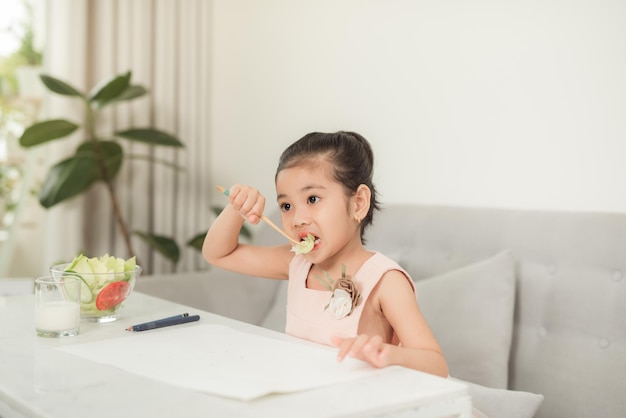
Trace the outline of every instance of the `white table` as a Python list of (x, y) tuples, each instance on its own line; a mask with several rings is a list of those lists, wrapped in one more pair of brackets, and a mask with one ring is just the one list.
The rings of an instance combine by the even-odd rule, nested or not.
[(429, 417), (452, 416), (467, 418), (471, 417), (471, 402), (466, 385), (400, 367), (389, 367), (369, 377), (300, 392), (271, 395), (249, 401), (239, 401), (190, 390), (136, 375), (115, 367), (90, 361), (55, 349), (65, 345), (105, 340), (133, 334), (124, 330), (127, 326), (184, 312), (200, 314), (202, 323), (218, 324), (255, 335), (308, 343), (280, 333), (135, 292), (126, 302), (122, 317), (118, 321), (102, 324), (82, 322), (79, 336), (59, 339), (36, 337), (34, 329), (34, 295), (0, 296), (0, 416), (4, 418), (23, 417), (95, 417), (118, 418), (148, 416), (153, 418), (178, 416), (191, 417), (366, 417), (398, 416), (407, 417)]

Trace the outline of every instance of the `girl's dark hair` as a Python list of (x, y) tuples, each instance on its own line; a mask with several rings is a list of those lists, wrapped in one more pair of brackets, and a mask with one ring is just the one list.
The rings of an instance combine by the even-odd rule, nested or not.
[(276, 177), (281, 170), (312, 162), (321, 158), (331, 163), (332, 177), (344, 187), (347, 196), (353, 196), (360, 184), (364, 184), (371, 190), (370, 207), (366, 217), (362, 220), (360, 226), (361, 239), (364, 243), (364, 232), (366, 227), (372, 224), (374, 211), (380, 207), (373, 181), (374, 156), (370, 145), (364, 137), (354, 132), (339, 131), (334, 133), (327, 133), (313, 132), (306, 135), (289, 146), (281, 155), (276, 173)]

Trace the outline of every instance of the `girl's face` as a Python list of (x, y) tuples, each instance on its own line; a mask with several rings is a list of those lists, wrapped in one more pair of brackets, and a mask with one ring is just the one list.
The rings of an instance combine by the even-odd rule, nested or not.
[(361, 246), (360, 229), (352, 214), (352, 198), (347, 197), (341, 184), (332, 179), (329, 163), (321, 162), (314, 165), (297, 166), (281, 170), (276, 178), (277, 201), (282, 213), (282, 220), (283, 228), (293, 236), (300, 240), (311, 233), (315, 238), (315, 245), (313, 250), (305, 255), (309, 261), (318, 264), (347, 250), (353, 245)]

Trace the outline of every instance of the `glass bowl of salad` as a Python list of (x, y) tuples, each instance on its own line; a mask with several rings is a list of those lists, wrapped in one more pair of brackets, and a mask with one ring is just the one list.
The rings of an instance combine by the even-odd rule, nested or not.
[(119, 318), (124, 302), (133, 290), (135, 283), (141, 272), (142, 268), (136, 264), (135, 256), (126, 260), (107, 255), (90, 258), (80, 254), (72, 262), (51, 266), (50, 271), (53, 276), (72, 274), (81, 279), (80, 304), (81, 319), (93, 322), (112, 322)]

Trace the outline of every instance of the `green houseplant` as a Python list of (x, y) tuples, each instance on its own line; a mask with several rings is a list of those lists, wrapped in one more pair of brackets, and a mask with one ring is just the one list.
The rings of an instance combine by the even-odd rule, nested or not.
[(173, 135), (150, 127), (121, 130), (105, 136), (95, 131), (98, 117), (103, 109), (121, 102), (133, 100), (146, 94), (147, 90), (140, 85), (131, 84), (131, 72), (125, 72), (101, 83), (86, 94), (67, 83), (44, 73), (39, 77), (47, 89), (57, 94), (75, 98), (84, 104), (84, 123), (80, 124), (64, 119), (56, 119), (37, 122), (25, 129), (19, 141), (21, 146), (28, 148), (68, 137), (83, 126), (85, 138), (78, 146), (73, 154), (52, 166), (47, 173), (38, 196), (40, 204), (45, 208), (50, 208), (84, 192), (97, 183), (103, 183), (109, 197), (116, 223), (127, 248), (129, 256), (135, 256), (130, 235), (138, 236), (176, 265), (180, 256), (179, 246), (172, 238), (140, 231), (131, 231), (122, 215), (114, 186), (114, 181), (125, 159), (124, 151), (119, 139), (138, 142), (155, 146), (179, 148), (183, 147), (181, 141)]

